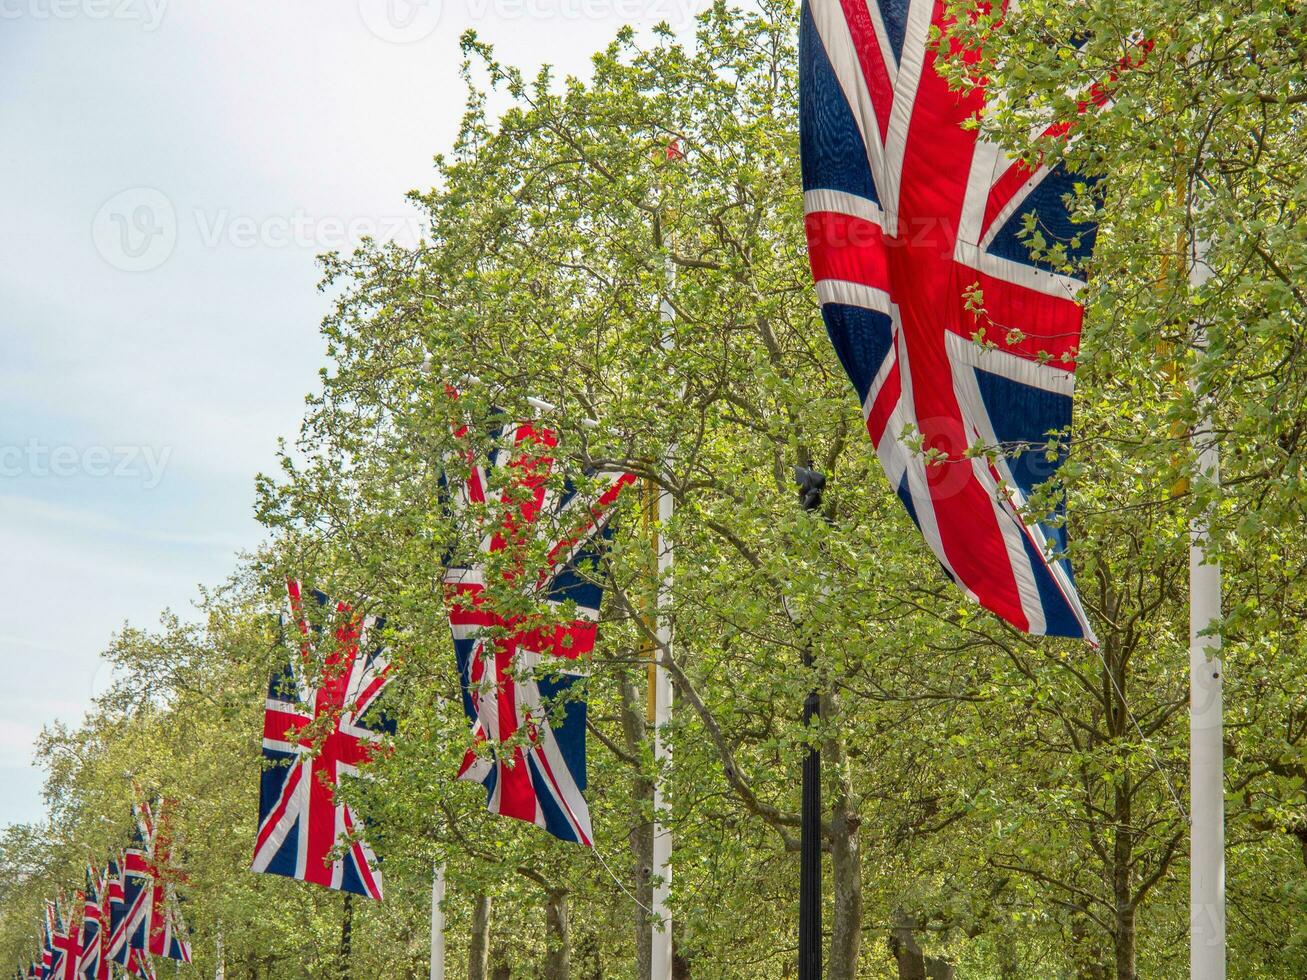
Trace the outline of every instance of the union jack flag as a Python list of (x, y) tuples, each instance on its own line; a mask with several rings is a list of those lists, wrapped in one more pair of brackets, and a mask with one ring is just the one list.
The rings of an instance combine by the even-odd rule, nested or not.
[(183, 876), (174, 868), (172, 826), (173, 801), (165, 798), (159, 801), (157, 814), (146, 802), (139, 805), (138, 814), (146, 844), (147, 894), (142, 908), (140, 942), (139, 947), (151, 956), (189, 962), (191, 958), (190, 946), (186, 938), (175, 889), (177, 883)]
[(44, 980), (49, 980), (54, 976), (56, 958), (55, 937), (59, 930), (59, 917), (55, 904), (47, 900), (44, 905), (44, 916), (41, 924), (40, 977)]
[(107, 863), (102, 892), (102, 902), (104, 910), (105, 936), (102, 946), (102, 969), (114, 962), (121, 962), (118, 958), (120, 950), (125, 946), (128, 929), (128, 919), (126, 910), (124, 877), (122, 869), (126, 861), (125, 855), (121, 860), (112, 859)]
[(131, 968), (133, 960), (139, 959), (137, 954), (145, 949), (150, 902), (152, 895), (148, 855), (150, 830), (148, 820), (140, 803), (133, 806), (134, 823), (133, 840), (123, 854), (120, 882), (121, 901), (111, 905), (111, 958), (113, 962)]
[[(114, 963), (124, 966), (130, 975), (153, 980), (153, 971), (147, 955), (143, 950), (129, 945), (129, 936), (132, 931), (133, 918), (139, 918), (141, 887), (138, 881), (144, 866), (145, 844), (139, 833), (132, 849), (119, 860), (110, 860), (106, 869), (103, 886), (101, 890), (106, 937), (102, 946), (100, 969), (96, 980), (109, 980)], [(131, 863), (135, 871), (133, 875), (131, 910), (127, 901), (127, 868), (132, 850)]]
[[(324, 629), (305, 620), (301, 583), (288, 581), (291, 616), (299, 631), (299, 650), (284, 670), (272, 676), (266, 703), (263, 743), (264, 765), (260, 795), (260, 816), (253, 871), (283, 875), (381, 901), (382, 877), (377, 858), (361, 837), (362, 826), (348, 806), (334, 798), (341, 775), (357, 774), (357, 767), (371, 759), (383, 732), (392, 730), (389, 721), (365, 718), (392, 676), (384, 648), (372, 646), (372, 637), (385, 623), (377, 617), (360, 617), (344, 602), (333, 605), (320, 591), (311, 595), (324, 612), (334, 609), (334, 640), (325, 651), (317, 649)], [(343, 855), (332, 858), (332, 851), (343, 845)]]
[[(53, 980), (76, 980), (77, 965), (80, 957), (80, 925), (75, 922), (68, 922), (63, 913), (63, 902), (57, 898), (54, 907), (54, 926), (50, 943), (53, 952), (52, 965), (49, 975)], [(79, 893), (74, 900), (75, 905), (82, 900)]]
[[(449, 567), (445, 579), (463, 702), (475, 745), (466, 755), (457, 778), (480, 783), (486, 790), (488, 811), (532, 823), (560, 839), (592, 846), (591, 819), (584, 796), (586, 703), (570, 693), (578, 675), (558, 672), (557, 659), (576, 661), (594, 648), (602, 587), (596, 583), (592, 567), (619, 493), (636, 478), (629, 474), (586, 473), (586, 487), (597, 487), (597, 495), (583, 492), (570, 482), (551, 487), (556, 435), (526, 422), (507, 425), (493, 435), (488, 461), (469, 448), (464, 452), (469, 477), (451, 492), (454, 512), (477, 515), (478, 559), (468, 567)], [(486, 589), (487, 575), (498, 576), (530, 604), (542, 601), (574, 618), (562, 623), (524, 608), (495, 608), (499, 598)], [(466, 443), (470, 432), (463, 426), (454, 434)], [(531, 554), (540, 560), (533, 570)]]
[(126, 967), (134, 976), (152, 975), (151, 955), (190, 963), (190, 946), (185, 937), (174, 886), (178, 876), (172, 866), (170, 823), (171, 801), (160, 802), (157, 816), (148, 803), (135, 804), (133, 810), (135, 828), (132, 843), (123, 855), (120, 872), (118, 862), (109, 862), (102, 891), (102, 922), (106, 922), (106, 939), (102, 942), (98, 980), (106, 980), (113, 962)]
[[(1074, 221), (1068, 204), (1082, 181), (1061, 165), (1029, 167), (962, 125), (984, 106), (984, 91), (952, 92), (939, 72), (931, 31), (948, 26), (944, 0), (806, 0), (800, 36), (801, 154), (810, 261), (828, 334), (861, 400), (866, 425), (891, 484), (949, 576), (967, 595), (1015, 626), (1035, 634), (1093, 638), (1066, 559), (1060, 507), (1045, 519), (1027, 522), (1021, 514), (1034, 489), (1054, 475), (1064, 455), (1083, 312), (1076, 295), (1083, 283), (1070, 270), (1093, 249), (1094, 227)], [(1033, 253), (1024, 236), (1030, 222), (1062, 251), (1057, 261)]]
[(81, 951), (76, 974), (79, 980), (102, 980), (101, 967), (103, 963), (103, 978), (108, 978), (110, 969), (107, 957), (102, 957), (104, 936), (104, 917), (101, 896), (103, 892), (103, 881), (94, 866), (88, 866), (86, 872), (86, 885), (80, 947)]

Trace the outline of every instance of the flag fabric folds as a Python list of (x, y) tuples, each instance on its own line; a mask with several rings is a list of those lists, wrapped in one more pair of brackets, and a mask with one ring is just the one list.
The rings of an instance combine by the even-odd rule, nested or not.
[[(77, 968), (80, 958), (80, 924), (68, 921), (64, 916), (61, 902), (57, 899), (54, 905), (54, 926), (51, 939), (52, 955), (52, 965), (48, 976), (53, 980), (76, 980)], [(74, 906), (81, 902), (80, 894), (74, 898)]]
[(145, 803), (139, 804), (138, 813), (146, 842), (147, 897), (143, 903), (140, 949), (152, 956), (190, 963), (191, 954), (180, 912), (175, 887), (181, 876), (174, 865), (172, 830), (172, 801), (165, 798), (159, 801), (157, 811)]
[(88, 865), (86, 872), (86, 883), (79, 958), (76, 974), (78, 980), (100, 980), (103, 939), (102, 881), (96, 869)]
[(116, 963), (130, 968), (135, 953), (145, 949), (149, 913), (148, 904), (153, 894), (149, 884), (149, 865), (148, 860), (149, 832), (148, 823), (138, 804), (134, 809), (135, 826), (132, 842), (124, 852), (121, 870), (121, 889), (122, 899), (113, 924), (112, 949), (111, 959)]
[[(970, 597), (1018, 628), (1032, 633), (1093, 639), (1065, 555), (1060, 507), (1040, 520), (1026, 521), (1022, 511), (1035, 488), (1055, 475), (1065, 451), (1082, 315), (1076, 296), (1082, 284), (1067, 268), (1093, 248), (1094, 227), (1073, 221), (1067, 202), (1078, 179), (1061, 165), (1030, 168), (962, 125), (984, 106), (984, 91), (952, 92), (936, 70), (937, 52), (930, 31), (947, 26), (944, 0), (806, 0), (800, 35), (800, 105), (802, 172), (810, 262), (827, 331), (861, 401), (867, 428), (891, 484), (950, 578)], [(1024, 236), (1031, 226), (1062, 253), (1057, 262), (1032, 253)]]
[(41, 980), (49, 980), (53, 973), (55, 952), (53, 943), (56, 930), (56, 917), (53, 903), (47, 900), (44, 904), (44, 914), (41, 924), (41, 941), (40, 950), (39, 973)]
[(128, 928), (128, 920), (125, 896), (125, 883), (123, 871), (126, 861), (125, 855), (120, 859), (113, 859), (109, 861), (106, 868), (102, 902), (104, 907), (104, 918), (106, 925), (106, 934), (102, 949), (102, 959), (106, 965), (116, 962), (121, 963), (125, 962), (125, 958), (119, 959), (120, 953), (126, 943)]
[[(271, 678), (266, 704), (263, 742), (264, 766), (260, 795), (260, 819), (252, 870), (291, 877), (378, 900), (383, 896), (380, 862), (360, 836), (362, 827), (349, 807), (334, 797), (341, 776), (357, 774), (358, 766), (370, 760), (388, 722), (366, 717), (392, 676), (384, 648), (373, 646), (373, 637), (385, 625), (380, 618), (359, 616), (345, 603), (332, 604), (324, 594), (314, 591), (311, 598), (331, 621), (329, 631), (307, 622), (301, 583), (290, 580), (288, 590), (297, 650), (284, 669)], [(344, 844), (344, 854), (333, 859), (332, 850)]]
[[(478, 458), (465, 427), (454, 433), (465, 445), (466, 480), (449, 488), (454, 514), (473, 515), (473, 532), (479, 542), (477, 558), (466, 567), (449, 567), (445, 580), (464, 707), (476, 746), (468, 751), (457, 777), (482, 784), (490, 812), (531, 823), (564, 840), (592, 847), (592, 828), (586, 799), (585, 702), (571, 693), (579, 675), (559, 669), (561, 661), (575, 661), (593, 650), (602, 591), (592, 568), (619, 493), (636, 478), (629, 474), (585, 474), (598, 491), (586, 494), (571, 483), (551, 487), (556, 435), (550, 431), (522, 421), (493, 432), (489, 459)], [(497, 609), (486, 576), (497, 575), (525, 605)], [(564, 621), (529, 611), (536, 603), (569, 610)]]
[(32, 964), (28, 974), (41, 980), (111, 980), (115, 963), (128, 975), (153, 980), (154, 972), (151, 955), (190, 963), (191, 949), (186, 939), (173, 885), (183, 879), (173, 864), (171, 835), (168, 828), (171, 803), (164, 799), (155, 810), (141, 802), (134, 806), (135, 829), (133, 842), (120, 859), (109, 860), (102, 876), (92, 864), (87, 866), (85, 891), (75, 892), (70, 918), (65, 918), (63, 895), (46, 904), (40, 927), (40, 960)]

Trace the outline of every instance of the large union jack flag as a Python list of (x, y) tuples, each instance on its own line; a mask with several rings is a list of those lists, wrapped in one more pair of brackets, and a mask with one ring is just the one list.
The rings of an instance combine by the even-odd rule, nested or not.
[[(465, 709), (476, 746), (468, 751), (457, 778), (483, 784), (490, 812), (532, 823), (561, 839), (592, 847), (591, 821), (586, 798), (585, 736), (586, 704), (571, 691), (579, 675), (559, 669), (558, 660), (575, 661), (593, 650), (602, 591), (593, 568), (618, 495), (635, 477), (629, 474), (586, 473), (583, 487), (550, 479), (557, 440), (553, 432), (522, 421), (493, 432), (488, 460), (466, 448), (467, 479), (451, 490), (456, 514), (472, 515), (479, 557), (467, 567), (451, 567), (446, 574), (451, 623)], [(522, 603), (505, 603), (487, 588), (487, 575), (497, 576)], [(467, 441), (470, 430), (461, 427), (455, 436)], [(540, 602), (556, 612), (541, 614)], [(558, 622), (560, 608), (570, 618)]]
[[(342, 775), (358, 775), (358, 766), (369, 761), (389, 722), (367, 716), (392, 676), (384, 648), (371, 645), (384, 620), (359, 615), (343, 602), (332, 604), (324, 594), (314, 591), (311, 596), (331, 622), (311, 625), (306, 619), (300, 582), (288, 581), (291, 617), (298, 631), (298, 650), (284, 670), (272, 676), (266, 703), (263, 748), (265, 762), (260, 795), (260, 820), (252, 870), (282, 875), (381, 900), (382, 877), (377, 858), (361, 837), (362, 826), (348, 806), (334, 797)], [(333, 638), (326, 645), (320, 643), (323, 634)]]
[[(800, 38), (802, 171), (810, 260), (828, 334), (861, 399), (866, 425), (890, 482), (947, 573), (966, 594), (1013, 625), (1032, 633), (1093, 639), (1066, 560), (1060, 508), (1044, 520), (1024, 521), (1022, 512), (1033, 490), (1054, 475), (1064, 455), (1082, 316), (1076, 297), (1082, 282), (1068, 271), (1093, 248), (1094, 227), (1073, 221), (1068, 202), (1078, 179), (1061, 166), (1030, 168), (962, 125), (984, 106), (984, 91), (952, 92), (937, 70), (932, 30), (947, 26), (944, 0), (806, 0)], [(1032, 227), (1057, 251), (1035, 256), (1024, 237)]]

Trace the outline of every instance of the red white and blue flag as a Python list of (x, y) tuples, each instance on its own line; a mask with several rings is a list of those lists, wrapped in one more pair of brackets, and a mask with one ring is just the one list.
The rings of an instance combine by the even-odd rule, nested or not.
[(62, 909), (62, 901), (56, 900), (53, 913), (53, 927), (50, 945), (52, 949), (52, 963), (48, 976), (54, 980), (78, 980), (78, 968), (81, 956), (81, 939), (80, 906), (83, 900), (81, 893), (76, 892), (73, 903), (74, 913), (71, 921), (65, 919)]
[(76, 974), (78, 980), (101, 980), (101, 964), (105, 965), (104, 978), (109, 976), (107, 957), (102, 956), (104, 937), (103, 921), (104, 917), (101, 896), (103, 892), (103, 881), (94, 866), (88, 866), (86, 872), (86, 883), (79, 958)]
[(125, 947), (128, 930), (128, 919), (125, 898), (125, 883), (123, 869), (126, 862), (125, 854), (121, 860), (110, 860), (107, 865), (102, 899), (106, 932), (102, 950), (102, 959), (105, 965), (115, 962), (122, 962), (118, 958), (121, 950)]
[(40, 974), (42, 980), (49, 980), (57, 976), (56, 969), (60, 962), (60, 954), (56, 945), (61, 929), (60, 914), (55, 903), (47, 900), (44, 907), (45, 914), (42, 923), (42, 936)]
[(263, 740), (264, 767), (260, 796), (260, 819), (252, 870), (290, 877), (379, 900), (384, 896), (379, 861), (361, 837), (362, 826), (349, 807), (335, 798), (342, 775), (358, 775), (358, 767), (371, 759), (389, 723), (368, 714), (392, 676), (384, 648), (372, 644), (385, 621), (359, 615), (343, 602), (332, 604), (324, 594), (314, 591), (311, 597), (331, 622), (310, 624), (304, 612), (304, 596), (299, 582), (288, 581), (291, 620), (296, 624), (297, 650), (283, 671), (273, 675), (267, 695)]
[[(472, 530), (479, 542), (477, 558), (465, 567), (450, 567), (445, 575), (451, 623), (465, 711), (472, 726), (473, 748), (469, 750), (457, 777), (485, 787), (489, 812), (533, 823), (562, 840), (593, 846), (586, 790), (585, 740), (586, 704), (572, 690), (580, 675), (559, 669), (561, 662), (587, 657), (595, 645), (601, 592), (593, 567), (619, 493), (636, 478), (629, 474), (586, 473), (582, 488), (553, 478), (555, 433), (522, 421), (493, 432), (488, 460), (469, 446), (464, 452), (468, 478), (450, 489), (455, 514), (474, 515)], [(517, 600), (508, 611), (487, 583), (487, 575), (497, 576)], [(455, 437), (470, 444), (468, 428), (460, 428)]]
[[(111, 861), (109, 882), (106, 888), (110, 911), (109, 960), (123, 966), (132, 976), (153, 978), (152, 954), (189, 963), (190, 948), (181, 937), (178, 913), (174, 906), (175, 900), (164, 870), (169, 860), (168, 845), (160, 846), (158, 829), (153, 812), (147, 803), (134, 805), (135, 828), (133, 842), (124, 853), (118, 885), (114, 884), (113, 865)], [(163, 862), (156, 860), (156, 849), (162, 854)]]
[(138, 819), (145, 837), (145, 866), (148, 877), (140, 922), (139, 940), (133, 944), (151, 956), (190, 963), (191, 957), (190, 945), (186, 939), (175, 886), (183, 878), (174, 866), (172, 827), (173, 801), (164, 798), (158, 804), (157, 813), (145, 802), (138, 807)]
[(38, 975), (42, 980), (48, 978), (52, 969), (54, 952), (52, 943), (54, 930), (53, 926), (54, 920), (52, 903), (46, 901), (40, 928), (40, 937)]
[[(984, 107), (984, 91), (953, 92), (938, 71), (933, 30), (948, 26), (944, 0), (806, 0), (800, 38), (802, 171), (810, 261), (828, 333), (861, 401), (866, 425), (889, 480), (945, 570), (967, 595), (1017, 627), (1035, 634), (1093, 638), (1071, 575), (1060, 509), (1042, 520), (1026, 521), (1022, 511), (1035, 488), (1053, 477), (1065, 454), (1082, 317), (1075, 267), (1093, 248), (1094, 227), (1073, 220), (1068, 203), (1079, 179), (1061, 166), (1030, 168), (962, 125)], [(1057, 261), (1033, 255), (1023, 235), (1031, 221), (1048, 244), (1061, 246)]]

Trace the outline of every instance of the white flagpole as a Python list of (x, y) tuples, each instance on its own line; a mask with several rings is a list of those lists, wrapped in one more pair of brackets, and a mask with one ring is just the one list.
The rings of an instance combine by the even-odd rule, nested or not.
[[(1190, 529), (1190, 790), (1191, 829), (1190, 896), (1190, 980), (1224, 980), (1226, 973), (1225, 925), (1223, 730), (1223, 674), (1220, 635), (1200, 635), (1219, 623), (1222, 612), (1222, 588), (1220, 564), (1207, 561), (1206, 547), (1210, 523), (1206, 513), (1195, 519)], [(1219, 451), (1207, 405), (1199, 405), (1200, 416), (1191, 438), (1196, 454), (1196, 477), (1219, 484)], [(1191, 239), (1189, 281), (1192, 290), (1203, 285), (1213, 274), (1206, 260), (1207, 244), (1195, 234)], [(1205, 331), (1199, 324), (1198, 343), (1205, 346)]]
[[(671, 915), (669, 909), (672, 839), (671, 830), (665, 821), (669, 804), (665, 781), (671, 762), (671, 748), (666, 727), (670, 721), (673, 694), (669, 671), (661, 664), (672, 648), (671, 611), (671, 585), (673, 570), (673, 547), (667, 532), (674, 510), (673, 496), (663, 489), (658, 496), (658, 583), (656, 605), (657, 664), (654, 671), (654, 757), (660, 776), (655, 782), (652, 867), (656, 879), (652, 893), (653, 913), (650, 980), (671, 980), (673, 952)], [(659, 309), (662, 323), (669, 324), (674, 320), (674, 310), (665, 296)], [(666, 278), (669, 291), (675, 280), (675, 268), (669, 256), (665, 261)], [(664, 348), (672, 343), (670, 329), (663, 339)]]
[(442, 906), (446, 889), (444, 863), (437, 863), (434, 867), (431, 906), (431, 940), (430, 963), (430, 980), (445, 980), (445, 918)]

